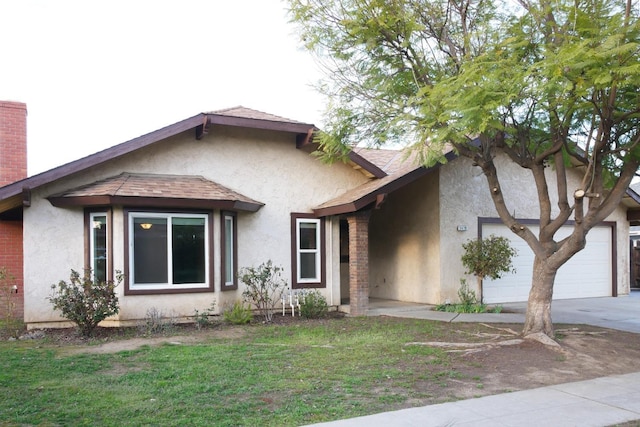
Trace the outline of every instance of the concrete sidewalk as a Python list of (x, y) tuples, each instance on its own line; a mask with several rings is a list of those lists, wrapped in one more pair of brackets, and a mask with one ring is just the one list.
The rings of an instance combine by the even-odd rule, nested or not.
[(640, 372), (630, 374), (613, 376), (534, 389), (428, 406), (420, 407), (312, 425), (330, 427), (372, 427), (376, 426), (393, 427), (468, 426), (577, 426), (609, 426), (633, 420), (640, 420)]

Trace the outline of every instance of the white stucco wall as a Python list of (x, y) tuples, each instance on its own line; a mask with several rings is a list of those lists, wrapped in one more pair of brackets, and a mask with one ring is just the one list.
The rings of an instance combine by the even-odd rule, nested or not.
[(390, 195), (380, 209), (373, 212), (370, 221), (370, 297), (426, 303), (439, 299), (440, 291), (440, 236), (439, 232), (440, 216), (440, 203), (438, 191), (438, 172), (434, 171)]
[[(432, 302), (440, 303), (446, 300), (456, 301), (461, 278), (465, 278), (470, 285), (475, 285), (476, 281), (475, 277), (464, 274), (464, 268), (460, 260), (462, 253), (461, 245), (469, 239), (475, 239), (478, 235), (478, 217), (498, 217), (490, 196), (487, 182), (479, 167), (472, 165), (468, 158), (458, 158), (453, 162), (443, 166), (440, 170), (440, 193), (441, 205), (440, 228), (440, 258), (444, 261), (441, 266), (441, 278), (442, 292), (440, 299)], [(497, 157), (496, 162), (503, 194), (510, 212), (520, 219), (539, 219), (539, 210), (535, 186), (530, 173), (516, 165), (505, 157)], [(628, 240), (629, 226), (624, 209), (619, 208), (606, 219), (617, 223), (617, 287), (619, 295), (629, 293), (629, 253)], [(552, 168), (547, 168), (553, 215), (558, 212), (554, 172)], [(569, 173), (568, 191), (570, 195), (578, 188), (579, 181), (578, 174)], [(458, 225), (466, 226), (468, 231), (457, 231)]]
[[(238, 266), (256, 266), (270, 259), (276, 264), (284, 267), (287, 280), (291, 281), (291, 261), (290, 214), (311, 212), (311, 208), (367, 180), (364, 176), (347, 165), (340, 163), (328, 166), (295, 147), (295, 136), (287, 133), (215, 126), (201, 141), (195, 140), (192, 130), (118, 159), (107, 162), (84, 173), (57, 181), (32, 191), (32, 206), (24, 210), (25, 298), (25, 322), (33, 325), (61, 320), (46, 299), (50, 292), (50, 285), (68, 277), (71, 268), (82, 270), (84, 262), (84, 212), (82, 208), (66, 209), (53, 207), (44, 197), (125, 172), (191, 175), (200, 175), (265, 204), (257, 213), (238, 213)], [(192, 316), (195, 309), (205, 310), (215, 298), (218, 307), (241, 298), (242, 290), (220, 292), (219, 227), (219, 211), (215, 210), (213, 219), (214, 229), (213, 256), (215, 293), (124, 296), (124, 285), (118, 288), (121, 310), (116, 319), (127, 320), (144, 318), (147, 309), (154, 308), (176, 316)], [(327, 288), (321, 290), (332, 304), (339, 302), (339, 235), (338, 220), (327, 219)], [(124, 272), (124, 220), (121, 206), (113, 209), (113, 267)]]

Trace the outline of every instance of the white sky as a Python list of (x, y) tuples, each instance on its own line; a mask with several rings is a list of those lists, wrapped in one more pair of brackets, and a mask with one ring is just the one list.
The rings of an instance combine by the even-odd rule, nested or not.
[(310, 55), (300, 48), (294, 26), (287, 22), (284, 3), (279, 0), (117, 0), (102, 1), (72, 0), (0, 0), (0, 99), (26, 102), (28, 111), (28, 171), (33, 175), (200, 113), (239, 105), (321, 126), (320, 119), (326, 101), (311, 87), (321, 76)]

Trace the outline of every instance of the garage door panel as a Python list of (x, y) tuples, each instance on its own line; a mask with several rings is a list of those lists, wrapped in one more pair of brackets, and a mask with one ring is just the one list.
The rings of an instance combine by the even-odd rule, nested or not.
[[(554, 299), (583, 298), (590, 297), (611, 296), (612, 270), (611, 266), (612, 256), (611, 228), (607, 226), (593, 228), (587, 235), (587, 246), (559, 269), (554, 286)], [(526, 301), (531, 287), (533, 262), (534, 258), (533, 253), (526, 243), (521, 239), (513, 234), (507, 227), (501, 224), (483, 224), (482, 235), (486, 237), (492, 234), (508, 238), (519, 253), (514, 260), (515, 273), (509, 273), (497, 280), (484, 279), (483, 284), (483, 301), (487, 303), (500, 303)], [(557, 238), (563, 238), (570, 234), (572, 227), (567, 226), (558, 231)], [(529, 226), (536, 235), (539, 231), (537, 226)]]

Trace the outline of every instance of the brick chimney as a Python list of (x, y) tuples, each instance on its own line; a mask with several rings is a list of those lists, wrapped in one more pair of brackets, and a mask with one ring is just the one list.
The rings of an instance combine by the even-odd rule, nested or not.
[(26, 119), (27, 113), (26, 104), (18, 102), (4, 101), (0, 101), (0, 187), (25, 178), (27, 177), (27, 152)]
[[(4, 289), (0, 290), (0, 315), (4, 318), (7, 314), (22, 320), (24, 311), (23, 248), (23, 224), (21, 211), (4, 217), (0, 214), (0, 268), (6, 268), (9, 278), (2, 285), (9, 286), (10, 290)], [(26, 105), (23, 103), (7, 101), (0, 101), (0, 187), (4, 186), (27, 177)]]

